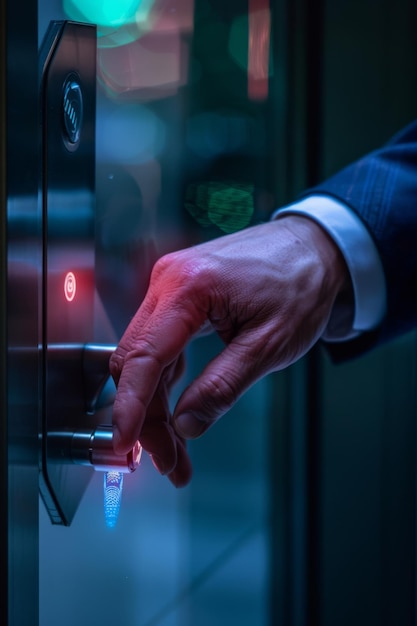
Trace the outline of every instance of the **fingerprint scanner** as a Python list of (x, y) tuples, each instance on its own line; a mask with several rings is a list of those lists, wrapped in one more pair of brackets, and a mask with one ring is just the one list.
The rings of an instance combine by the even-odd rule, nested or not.
[(83, 118), (83, 100), (81, 88), (78, 80), (74, 74), (71, 74), (66, 80), (64, 85), (63, 104), (64, 137), (73, 148), (80, 142), (81, 129)]

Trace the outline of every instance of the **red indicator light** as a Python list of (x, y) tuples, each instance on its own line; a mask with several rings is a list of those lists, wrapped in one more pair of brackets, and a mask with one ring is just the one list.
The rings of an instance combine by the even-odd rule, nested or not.
[(66, 276), (65, 277), (64, 286), (64, 290), (65, 296), (67, 301), (70, 302), (74, 299), (76, 292), (76, 280), (75, 276), (72, 272), (68, 272)]

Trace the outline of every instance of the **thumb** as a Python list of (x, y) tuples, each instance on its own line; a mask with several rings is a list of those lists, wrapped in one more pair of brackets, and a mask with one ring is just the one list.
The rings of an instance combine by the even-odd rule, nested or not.
[(186, 439), (193, 439), (199, 437), (205, 432), (223, 415), (232, 407), (242, 394), (264, 374), (261, 370), (259, 361), (251, 352), (249, 348), (236, 343), (232, 342), (207, 365), (203, 371), (185, 390), (179, 399), (174, 412), (174, 423), (177, 434)]

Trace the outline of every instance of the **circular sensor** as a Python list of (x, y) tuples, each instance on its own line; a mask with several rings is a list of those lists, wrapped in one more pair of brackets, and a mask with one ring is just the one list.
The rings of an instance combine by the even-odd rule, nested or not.
[(75, 276), (72, 272), (68, 272), (65, 277), (64, 284), (64, 293), (67, 301), (70, 302), (74, 299), (76, 292), (76, 280)]
[(74, 147), (79, 143), (83, 118), (83, 101), (81, 88), (78, 80), (76, 76), (73, 74), (66, 79), (64, 86), (63, 103), (63, 116), (65, 137), (72, 147)]

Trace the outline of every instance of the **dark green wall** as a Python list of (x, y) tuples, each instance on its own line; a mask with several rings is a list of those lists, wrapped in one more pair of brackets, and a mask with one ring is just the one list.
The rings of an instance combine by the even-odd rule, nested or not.
[[(346, 365), (332, 366), (325, 356), (321, 361), (322, 369), (319, 426), (318, 483), (318, 529), (319, 623), (324, 626), (381, 625), (407, 626), (415, 623), (416, 439), (417, 341), (414, 333), (394, 343)], [(325, 177), (365, 153), (376, 148), (415, 117), (417, 112), (417, 76), (416, 3), (406, 0), (395, 2), (369, 0), (341, 1), (325, 3), (324, 10), (321, 121), (321, 176)]]

